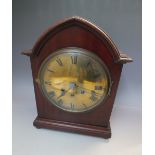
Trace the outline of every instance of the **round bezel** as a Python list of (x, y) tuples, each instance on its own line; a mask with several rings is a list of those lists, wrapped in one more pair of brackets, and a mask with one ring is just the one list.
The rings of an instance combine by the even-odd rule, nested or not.
[[(65, 111), (74, 112), (83, 112), (88, 111), (95, 108), (97, 106), (104, 102), (109, 95), (110, 95), (111, 85), (111, 77), (108, 69), (104, 62), (95, 54), (85, 49), (80, 48), (76, 47), (66, 47), (68, 48), (64, 48), (57, 50), (48, 56), (42, 63), (38, 73), (38, 79), (39, 77), (41, 91), (44, 97), (46, 97), (50, 103), (51, 103), (57, 107)], [(62, 54), (66, 54), (64, 53), (69, 54), (70, 52), (73, 56), (75, 54), (78, 55), (84, 55), (88, 57), (102, 66), (103, 70), (107, 73), (106, 74), (108, 81), (108, 89), (106, 95), (101, 97), (94, 105), (90, 106), (86, 109), (78, 110), (72, 110), (58, 105), (56, 101), (51, 98), (50, 97), (46, 91), (45, 87), (44, 86), (44, 82), (43, 78), (45, 70), (47, 65), (50, 61), (53, 58)]]

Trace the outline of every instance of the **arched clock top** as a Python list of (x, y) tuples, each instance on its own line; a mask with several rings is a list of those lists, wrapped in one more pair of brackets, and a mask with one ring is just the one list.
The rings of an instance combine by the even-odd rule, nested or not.
[(125, 63), (132, 62), (132, 59), (125, 54), (121, 53), (115, 44), (106, 32), (105, 32), (90, 22), (80, 17), (74, 16), (75, 17), (68, 18), (62, 21), (61, 21), (47, 30), (47, 31), (43, 33), (37, 41), (34, 46), (31, 50), (27, 50), (21, 53), (23, 54), (32, 57), (32, 58), (38, 56), (45, 45), (50, 39), (59, 33), (63, 32), (66, 29), (70, 29), (74, 27), (78, 27), (80, 30), (81, 28), (85, 31), (88, 31), (97, 38), (101, 40), (108, 50), (107, 50), (109, 55), (112, 56), (114, 62), (117, 63), (123, 64)]
[(38, 128), (46, 128), (74, 132), (107, 138), (111, 138), (110, 118), (116, 94), (122, 70), (123, 64), (133, 61), (132, 59), (126, 55), (121, 53), (112, 40), (106, 33), (90, 22), (80, 17), (71, 17), (54, 25), (41, 35), (31, 50), (24, 51), (22, 54), (29, 56), (30, 58), (32, 73), (38, 115), (32, 124)]

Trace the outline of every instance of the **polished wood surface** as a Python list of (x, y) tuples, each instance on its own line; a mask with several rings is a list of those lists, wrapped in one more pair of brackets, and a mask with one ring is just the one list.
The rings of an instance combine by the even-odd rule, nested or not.
[(107, 124), (109, 125), (104, 127), (100, 126), (95, 126), (83, 124), (79, 124), (75, 123), (67, 122), (54, 120), (41, 118), (37, 117), (33, 123), (34, 126), (39, 129), (40, 128), (44, 128), (58, 130), (64, 131), (64, 130), (68, 132), (83, 134), (89, 135), (93, 136), (102, 137), (106, 139), (109, 139), (107, 138), (111, 137), (111, 133), (110, 124)]
[[(32, 72), (36, 99), (38, 115), (37, 119), (34, 121), (34, 125), (39, 127), (56, 129), (61, 130), (82, 133), (99, 136), (106, 138), (110, 138), (111, 132), (109, 125), (110, 116), (111, 114), (121, 73), (122, 69), (124, 63), (130, 62), (133, 60), (126, 55), (118, 53), (119, 51), (108, 35), (97, 27), (89, 22), (81, 18), (77, 17), (73, 17), (63, 21), (52, 27), (41, 36), (36, 43), (31, 51), (25, 52), (23, 54), (30, 56)], [(104, 102), (93, 109), (92, 110), (80, 113), (73, 113), (61, 110), (52, 104), (42, 95), (39, 84), (35, 81), (38, 77), (38, 72), (41, 65), (44, 60), (52, 53), (57, 50), (66, 47), (77, 47), (85, 49), (90, 51), (94, 53), (99, 56), (106, 65), (110, 73), (112, 83), (111, 90), (109, 95)]]

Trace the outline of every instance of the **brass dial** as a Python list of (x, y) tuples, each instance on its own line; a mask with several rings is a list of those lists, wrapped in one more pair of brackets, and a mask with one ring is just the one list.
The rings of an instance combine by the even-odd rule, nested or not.
[(102, 102), (106, 97), (109, 91), (110, 77), (108, 71), (106, 67), (101, 60), (97, 56), (90, 52), (83, 49), (77, 48), (65, 48), (51, 54), (42, 64), (38, 75), (41, 89), (44, 95), (51, 103), (60, 108), (66, 111), (75, 112), (81, 112), (89, 110), (93, 108)]

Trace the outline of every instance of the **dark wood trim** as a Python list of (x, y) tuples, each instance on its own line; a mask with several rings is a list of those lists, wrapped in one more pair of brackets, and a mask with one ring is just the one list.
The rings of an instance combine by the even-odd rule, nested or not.
[(120, 52), (120, 57), (118, 61), (115, 63), (125, 64), (126, 63), (133, 62), (133, 59), (129, 57), (129, 56), (125, 54)]
[(28, 49), (30, 50), (25, 50), (22, 52), (21, 53), (22, 55), (31, 56), (32, 54), (32, 49)]
[[(120, 58), (116, 63), (124, 64), (125, 63), (133, 62), (133, 59), (129, 57), (129, 56), (125, 54), (120, 52)], [(22, 52), (21, 53), (22, 55), (31, 56), (33, 55), (32, 49), (28, 49), (30, 50), (25, 50)]]
[(77, 26), (82, 27), (91, 32), (98, 37), (106, 44), (107, 44), (107, 47), (110, 48), (111, 53), (113, 56), (114, 62), (123, 63), (131, 62), (131, 58), (125, 59), (122, 58), (120, 53), (117, 47), (108, 34), (92, 23), (82, 18), (77, 16), (74, 16), (70, 18), (67, 18), (64, 20), (51, 27), (41, 35), (35, 44), (33, 48), (31, 53), (24, 53), (25, 55), (34, 57), (38, 55), (39, 55), (40, 52), (42, 48), (46, 43), (49, 39), (50, 38), (56, 34), (64, 29), (68, 28), (72, 26)]
[(99, 126), (95, 126), (89, 125), (81, 124), (66, 122), (59, 121), (48, 119), (38, 117), (34, 120), (33, 125), (36, 126), (38, 128), (44, 128), (57, 130), (69, 132), (73, 132), (83, 134), (89, 135), (93, 136), (102, 137), (106, 139), (111, 138), (111, 131), (110, 124), (106, 127)]

